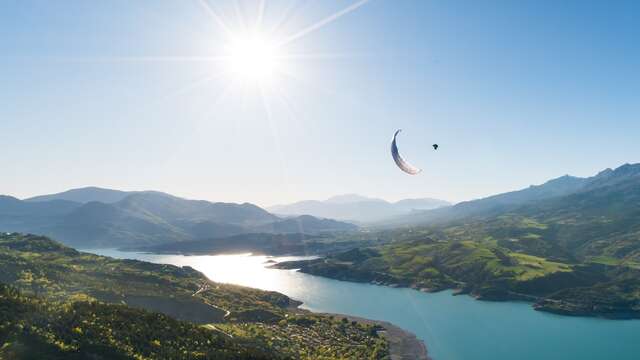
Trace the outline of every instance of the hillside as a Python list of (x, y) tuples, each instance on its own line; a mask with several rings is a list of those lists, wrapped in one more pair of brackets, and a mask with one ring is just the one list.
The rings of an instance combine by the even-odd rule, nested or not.
[(0, 195), (0, 229), (7, 231), (32, 231), (36, 232), (53, 224), (65, 215), (73, 211), (81, 206), (81, 204), (64, 200), (54, 200), (46, 202), (26, 202), (13, 197)]
[(14, 288), (0, 283), (0, 359), (126, 359), (143, 358), (189, 359), (205, 358), (228, 359), (256, 359), (287, 358), (269, 349), (267, 344), (258, 338), (251, 341), (239, 341), (224, 335), (220, 332), (212, 331), (191, 323), (178, 321), (167, 316), (121, 305), (115, 305), (93, 302), (80, 301), (63, 304), (47, 301), (38, 297), (24, 295)]
[(580, 190), (570, 194), (528, 204), (500, 214), (493, 218), (467, 222), (465, 228), (483, 232), (492, 237), (501, 245), (511, 249), (548, 257), (555, 257), (573, 261), (591, 261), (615, 264), (616, 263), (640, 264), (640, 165), (626, 165), (613, 170), (603, 172), (587, 181)]
[(347, 281), (363, 282), (398, 287), (409, 287), (428, 292), (453, 289), (460, 293), (467, 293), (481, 300), (503, 301), (508, 300), (521, 300), (533, 302), (536, 309), (568, 315), (597, 316), (612, 318), (640, 318), (640, 270), (634, 266), (623, 265), (607, 266), (595, 263), (572, 263), (557, 261), (510, 250), (490, 242), (449, 239), (445, 241), (435, 241), (425, 235), (418, 241), (404, 241), (371, 248), (350, 250), (319, 259), (279, 263), (273, 266), (282, 269), (298, 269), (305, 273)]
[(429, 291), (455, 288), (483, 299), (499, 300), (522, 299), (535, 302), (537, 309), (573, 315), (590, 315), (612, 317), (640, 317), (640, 203), (640, 165), (625, 165), (614, 170), (606, 170), (588, 179), (561, 178), (541, 186), (436, 211), (440, 217), (444, 212), (451, 212), (426, 226), (401, 228), (371, 233), (371, 237), (382, 238), (392, 243), (368, 249), (335, 254), (326, 259), (278, 265), (289, 268), (299, 268), (304, 272), (345, 280), (360, 281), (421, 288)]
[(305, 233), (310, 234), (327, 231), (349, 231), (356, 230), (358, 227), (352, 224), (334, 220), (331, 219), (319, 218), (307, 215), (303, 215), (292, 218), (285, 219), (256, 227), (256, 230), (275, 233)]
[(307, 200), (285, 205), (278, 205), (267, 208), (268, 210), (276, 214), (287, 215), (310, 215), (323, 218), (331, 218), (345, 221), (366, 222), (379, 221), (403, 215), (407, 215), (414, 211), (432, 209), (449, 206), (451, 204), (442, 200), (426, 198), (420, 199), (407, 199), (394, 202), (389, 202), (381, 199), (371, 198), (353, 194), (348, 194), (333, 197), (323, 201), (313, 200)]
[[(128, 193), (121, 200), (111, 203), (97, 201), (79, 202), (58, 199), (48, 200), (43, 199), (23, 201), (12, 197), (4, 196), (0, 197), (0, 231), (28, 232), (52, 236), (70, 245), (81, 248), (149, 246), (155, 244), (227, 237), (240, 234), (260, 232), (277, 233), (314, 233), (328, 231), (342, 231), (356, 229), (353, 225), (332, 220), (303, 217), (282, 219), (251, 203), (237, 204), (184, 199), (160, 192), (145, 191)], [(94, 187), (62, 193), (61, 197), (70, 197), (80, 200), (89, 200), (89, 195), (94, 195)], [(124, 192), (100, 189), (99, 194), (109, 194), (119, 197)]]
[(345, 235), (343, 239), (333, 234), (307, 235), (300, 233), (271, 234), (267, 233), (250, 233), (221, 238), (177, 242), (148, 246), (136, 247), (131, 250), (161, 254), (184, 254), (188, 255), (203, 254), (246, 253), (274, 255), (317, 255), (338, 252), (360, 247), (381, 244), (376, 240), (364, 240)]
[(376, 225), (384, 227), (429, 225), (474, 218), (487, 218), (494, 217), (500, 214), (514, 210), (523, 206), (543, 201), (604, 187), (631, 178), (636, 178), (640, 169), (640, 164), (625, 164), (614, 170), (606, 169), (591, 177), (583, 178), (566, 175), (546, 182), (540, 185), (533, 185), (525, 189), (499, 194), (476, 200), (462, 202), (450, 207), (423, 211), (416, 211), (409, 215), (401, 216), (386, 221), (380, 222)]
[(288, 359), (347, 358), (389, 359), (388, 341), (376, 331), (381, 329), (375, 325), (347, 321), (294, 310), (298, 303), (281, 294), (213, 282), (191, 268), (149, 263), (131, 260), (120, 260), (79, 252), (43, 237), (17, 234), (1, 234), (0, 239), (0, 288), (0, 358), (94, 359), (226, 359), (281, 358)]

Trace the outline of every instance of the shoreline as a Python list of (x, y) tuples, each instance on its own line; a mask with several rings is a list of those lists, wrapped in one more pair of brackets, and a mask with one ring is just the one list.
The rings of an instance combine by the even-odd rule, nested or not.
[[(306, 270), (301, 263), (305, 260), (299, 261), (283, 262), (269, 265), (269, 268), (284, 270), (295, 270), (305, 274), (334, 280), (394, 288), (409, 289), (425, 293), (433, 293), (443, 291), (452, 291), (453, 296), (465, 295), (469, 296), (478, 301), (501, 302), (524, 302), (530, 305), (532, 310), (535, 311), (571, 317), (579, 317), (596, 318), (610, 320), (627, 320), (640, 319), (640, 311), (636, 310), (630, 310), (610, 312), (600, 311), (593, 311), (596, 309), (578, 308), (571, 302), (564, 300), (553, 300), (540, 296), (518, 293), (512, 291), (506, 290), (500, 293), (484, 293), (478, 292), (465, 288), (464, 284), (457, 284), (464, 286), (451, 287), (429, 288), (423, 288), (411, 283), (393, 282), (381, 280), (340, 276), (336, 276), (332, 274), (320, 273)], [(565, 305), (568, 307), (554, 307), (553, 305)]]
[(303, 302), (290, 298), (293, 303), (289, 308), (293, 311), (303, 314), (308, 313), (339, 318), (346, 318), (350, 321), (355, 321), (360, 323), (377, 325), (384, 329), (377, 332), (388, 340), (389, 347), (390, 360), (434, 360), (428, 356), (428, 352), (426, 344), (413, 333), (387, 321), (369, 319), (351, 315), (334, 313), (320, 312), (316, 312), (300, 308)]
[(377, 332), (382, 335), (387, 339), (389, 346), (389, 354), (391, 360), (434, 360), (428, 354), (428, 350), (424, 341), (418, 338), (415, 334), (396, 325), (390, 322), (381, 320), (375, 320), (351, 315), (334, 313), (320, 312), (316, 312), (300, 308), (304, 303), (296, 299), (290, 298), (292, 303), (289, 308), (293, 311), (304, 313), (309, 313), (330, 316), (338, 318), (346, 318), (350, 321), (354, 321), (365, 324), (375, 324), (385, 329)]
[[(304, 302), (291, 297), (288, 295), (278, 292), (289, 299), (289, 304), (283, 308), (293, 313), (304, 314), (311, 314), (323, 316), (330, 316), (336, 318), (346, 318), (350, 321), (355, 321), (359, 323), (379, 326), (382, 330), (376, 332), (387, 339), (389, 350), (389, 356), (391, 360), (433, 360), (427, 356), (427, 348), (424, 342), (414, 334), (395, 325), (390, 322), (370, 319), (344, 314), (322, 312), (318, 312), (300, 308)], [(195, 291), (192, 296), (209, 289), (202, 287)], [(229, 316), (230, 310), (215, 307), (226, 312), (225, 317)], [(83, 251), (94, 254), (91, 250), (83, 249)], [(241, 255), (255, 255), (250, 253), (245, 253)], [(203, 274), (209, 281), (214, 281), (206, 276)], [(189, 255), (180, 254), (184, 257)], [(122, 250), (115, 249), (117, 252)], [(149, 253), (153, 255), (158, 253)], [(207, 305), (213, 306), (211, 303)]]
[(351, 321), (355, 321), (363, 323), (370, 323), (379, 325), (385, 329), (379, 332), (386, 338), (389, 343), (389, 351), (391, 360), (434, 360), (428, 356), (428, 351), (426, 345), (423, 340), (418, 339), (416, 335), (391, 323), (386, 321), (374, 320), (352, 316), (337, 314), (326, 314), (328, 315), (343, 316)]

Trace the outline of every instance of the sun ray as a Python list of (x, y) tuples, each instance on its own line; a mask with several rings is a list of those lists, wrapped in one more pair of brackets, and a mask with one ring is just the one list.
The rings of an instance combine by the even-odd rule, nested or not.
[(335, 52), (337, 53), (287, 53), (276, 57), (276, 59), (281, 60), (298, 60), (309, 59), (313, 60), (318, 59), (339, 59), (354, 58), (358, 57), (369, 56), (367, 54), (359, 53), (341, 53)]
[(308, 4), (308, 2), (302, 2), (293, 0), (295, 1), (290, 2), (289, 4), (282, 13), (279, 20), (275, 24), (269, 31), (269, 33), (274, 34), (278, 32), (280, 28), (286, 24), (298, 11)]
[(176, 90), (169, 93), (162, 97), (162, 100), (167, 100), (178, 96), (207, 83), (220, 78), (224, 76), (226, 72), (220, 72), (215, 74), (211, 75), (202, 76), (186, 85), (181, 87)]
[(158, 105), (165, 104), (168, 100), (176, 98), (180, 95), (216, 79), (222, 78), (225, 74), (224, 72), (220, 72), (212, 75), (208, 75), (200, 76), (196, 79), (181, 87), (180, 87), (173, 91), (170, 91), (162, 95), (150, 99), (150, 104), (155, 106)]
[(288, 171), (286, 167), (286, 163), (280, 140), (278, 128), (273, 119), (273, 115), (272, 111), (264, 86), (260, 83), (260, 96), (262, 100), (263, 105), (265, 109), (266, 116), (272, 135), (276, 149), (276, 151), (278, 154), (284, 183), (287, 188), (289, 188), (289, 180)]
[(300, 84), (309, 88), (329, 96), (339, 96), (339, 93), (333, 90), (331, 90), (325, 87), (319, 86), (316, 82), (312, 82), (305, 79), (289, 71), (283, 69), (279, 69), (278, 74), (294, 81)]
[(308, 34), (321, 28), (326, 25), (351, 12), (366, 4), (370, 0), (361, 0), (333, 14), (314, 24), (309, 26), (294, 34), (289, 36), (282, 41), (279, 45), (283, 46), (303, 37)]
[(216, 12), (210, 5), (207, 1), (208, 0), (197, 0), (199, 3), (205, 10), (214, 20), (217, 25), (221, 28), (227, 37), (231, 37), (232, 36), (232, 32), (230, 28), (228, 26)]
[(236, 17), (241, 29), (245, 29), (245, 30), (249, 28), (248, 23), (249, 22), (245, 21), (245, 17), (238, 0), (232, 0), (234, 11), (236, 15)]
[(113, 57), (75, 57), (77, 58), (60, 57), (52, 58), (55, 60), (73, 62), (220, 62), (228, 59), (228, 55), (223, 55), (219, 56), (135, 56), (123, 57), (119, 56)]
[[(273, 89), (278, 92), (280, 100), (283, 104), (286, 110), (289, 120), (293, 121), (298, 117), (295, 109), (289, 100), (287, 95), (285, 91), (279, 86), (277, 86)], [(284, 155), (281, 155), (281, 161), (283, 169), (283, 174), (285, 181), (285, 186), (290, 193), (291, 187), (289, 179), (288, 170), (286, 167)], [(298, 230), (302, 235), (305, 232), (301, 222), (297, 222)], [(306, 244), (304, 244), (305, 250), (306, 248)], [(279, 152), (282, 154), (282, 150)]]
[(238, 80), (230, 80), (223, 90), (217, 96), (212, 103), (212, 107), (214, 110), (217, 106), (219, 104), (224, 100), (225, 100), (228, 95), (231, 91), (232, 88), (236, 85), (237, 81)]
[[(275, 86), (274, 89), (278, 93), (279, 97), (285, 108), (290, 120), (299, 119), (298, 112), (296, 108), (293, 104), (286, 92), (281, 86)], [(304, 121), (300, 124), (304, 125)]]
[(264, 14), (265, 10), (265, 6), (266, 0), (259, 0), (258, 7), (258, 13), (256, 21), (256, 28), (259, 29), (261, 28)]
[(202, 117), (197, 118), (192, 124), (195, 132), (198, 133), (205, 134), (210, 132), (210, 125), (217, 115), (219, 110), (218, 107), (219, 104), (224, 101), (237, 81), (231, 78), (224, 86), (214, 99), (210, 106), (211, 111), (208, 112)]
[(212, 111), (204, 117), (208, 118), (205, 120), (203, 119), (196, 122), (196, 126), (199, 130), (203, 127), (205, 123), (208, 123), (211, 119), (213, 117), (218, 114), (218, 105), (224, 101), (231, 92), (231, 89), (236, 85), (237, 81), (236, 79), (232, 79), (227, 82), (223, 88), (212, 101), (211, 106)]

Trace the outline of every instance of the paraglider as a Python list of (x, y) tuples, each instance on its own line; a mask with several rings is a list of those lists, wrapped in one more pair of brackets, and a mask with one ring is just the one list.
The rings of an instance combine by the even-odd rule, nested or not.
[(422, 170), (413, 166), (404, 160), (400, 154), (398, 150), (396, 142), (396, 138), (401, 129), (398, 129), (395, 133), (392, 140), (391, 147), (391, 152), (393, 159), (398, 167), (403, 171), (411, 175), (415, 175), (421, 172)]

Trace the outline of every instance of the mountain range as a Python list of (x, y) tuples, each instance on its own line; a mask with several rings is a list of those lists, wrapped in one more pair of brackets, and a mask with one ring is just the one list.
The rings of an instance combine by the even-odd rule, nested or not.
[(563, 314), (615, 318), (640, 318), (640, 164), (626, 164), (615, 169), (606, 169), (593, 176), (584, 178), (565, 176), (521, 190), (458, 204), (447, 208), (418, 212), (396, 220), (392, 229), (367, 228), (366, 235), (382, 240), (380, 245), (337, 253), (318, 259), (279, 264), (280, 268), (299, 269), (303, 272), (343, 280), (419, 288), (428, 291), (452, 289), (473, 294), (477, 299), (496, 300), (522, 300), (534, 302), (534, 309)]
[[(331, 219), (383, 219), (369, 225), (369, 229), (429, 226), (445, 227), (449, 224), (463, 224), (468, 231), (487, 233), (504, 247), (546, 257), (569, 259), (598, 256), (619, 259), (627, 257), (639, 258), (640, 216), (640, 164), (626, 164), (615, 169), (606, 169), (591, 177), (564, 176), (528, 188), (449, 206), (441, 200), (425, 199), (404, 200), (394, 203), (356, 195), (341, 195), (322, 201), (303, 201), (295, 204), (270, 207), (271, 212), (249, 203), (237, 204), (184, 199), (164, 193), (151, 191), (132, 192), (95, 188), (84, 188), (22, 200), (8, 196), (0, 196), (0, 230), (37, 233), (51, 236), (75, 247), (141, 247), (178, 242), (225, 238), (252, 233), (281, 234), (315, 234), (324, 232), (356, 230), (356, 225)], [(522, 222), (541, 224), (539, 229), (522, 228)]]
[(364, 223), (369, 222), (379, 221), (409, 214), (417, 210), (426, 210), (450, 206), (451, 204), (446, 201), (442, 200), (428, 198), (412, 199), (406, 199), (395, 202), (389, 202), (385, 200), (376, 198), (371, 198), (355, 194), (346, 194), (332, 197), (324, 201), (314, 200), (307, 200), (285, 205), (278, 205), (266, 208), (272, 213), (284, 215), (310, 215), (319, 217)]
[(128, 192), (90, 187), (22, 200), (9, 196), (0, 196), (0, 230), (10, 232), (27, 232), (51, 236), (69, 245), (82, 248), (105, 247), (140, 246), (208, 238), (219, 238), (248, 233), (313, 233), (331, 231), (354, 230), (356, 226), (341, 222), (307, 216), (288, 218), (280, 218), (255, 205), (248, 203), (238, 204), (185, 199), (164, 193), (152, 191)]
[[(584, 178), (565, 176), (522, 190), (458, 204), (448, 208), (416, 213), (410, 216), (396, 219), (392, 227), (398, 231), (410, 234), (405, 229), (430, 229), (429, 237), (441, 240), (471, 240), (490, 243), (512, 251), (571, 263), (586, 262), (613, 265), (622, 264), (640, 269), (640, 164), (626, 164), (614, 169), (606, 169), (593, 176)], [(414, 231), (412, 237), (420, 233)]]
[(619, 190), (629, 185), (629, 180), (633, 185), (640, 181), (640, 164), (625, 164), (615, 169), (608, 168), (591, 177), (576, 177), (567, 175), (550, 180), (540, 185), (533, 185), (524, 189), (499, 194), (476, 200), (462, 202), (450, 207), (427, 210), (415, 211), (410, 214), (379, 222), (378, 225), (384, 225), (390, 227), (412, 225), (428, 225), (448, 222), (465, 219), (486, 219), (521, 208), (526, 205), (542, 204), (542, 202), (548, 200), (561, 207), (565, 206), (570, 207), (575, 206), (572, 202), (577, 198), (568, 196), (582, 194), (595, 195), (604, 189)]

